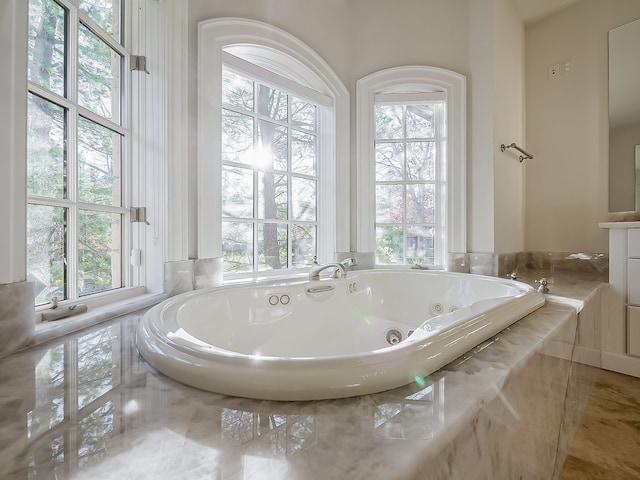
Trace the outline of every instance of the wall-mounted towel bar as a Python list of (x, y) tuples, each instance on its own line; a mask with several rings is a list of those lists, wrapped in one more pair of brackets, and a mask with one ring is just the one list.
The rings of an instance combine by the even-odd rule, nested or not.
[(533, 155), (530, 154), (524, 150), (515, 143), (508, 144), (510, 145), (501, 144), (500, 148), (502, 153), (503, 152), (508, 148), (512, 148), (516, 150), (522, 154), (519, 156), (520, 162), (522, 162), (526, 159), (533, 159)]

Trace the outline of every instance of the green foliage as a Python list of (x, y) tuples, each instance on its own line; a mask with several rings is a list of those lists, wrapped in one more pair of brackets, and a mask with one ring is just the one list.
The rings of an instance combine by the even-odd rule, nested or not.
[[(27, 189), (32, 200), (28, 206), (27, 269), (29, 277), (36, 282), (38, 304), (47, 303), (53, 295), (63, 300), (71, 295), (67, 290), (68, 268), (76, 268), (79, 294), (93, 293), (121, 286), (121, 215), (98, 211), (98, 206), (105, 205), (120, 207), (121, 203), (121, 184), (120, 180), (122, 140), (120, 135), (95, 122), (80, 116), (73, 119), (69, 110), (57, 104), (54, 95), (48, 100), (30, 93), (28, 113), (28, 170)], [(68, 96), (70, 73), (65, 67), (69, 62), (68, 33), (65, 29), (71, 16), (68, 10), (54, 0), (29, 0), (28, 78), (32, 82), (60, 96)], [(119, 97), (114, 97), (120, 90), (121, 57), (112, 50), (105, 41), (86, 27), (81, 21), (78, 25), (78, 88), (79, 104), (107, 119), (118, 122), (121, 108)], [(120, 0), (79, 0), (78, 7), (109, 35), (119, 36)], [(71, 265), (69, 248), (73, 248), (77, 239), (77, 265)], [(69, 224), (77, 226), (77, 237), (70, 238)], [(70, 201), (83, 201), (84, 211)], [(77, 138), (76, 148), (70, 148), (70, 140)], [(78, 131), (70, 131), (75, 124)]]

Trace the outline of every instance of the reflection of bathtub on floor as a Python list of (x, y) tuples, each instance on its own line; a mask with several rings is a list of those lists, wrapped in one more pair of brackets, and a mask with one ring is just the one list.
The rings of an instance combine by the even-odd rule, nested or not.
[(350, 272), (347, 278), (312, 281), (293, 280), (218, 287), (190, 292), (174, 297), (151, 309), (143, 318), (138, 329), (137, 344), (142, 356), (159, 371), (181, 382), (203, 389), (230, 395), (273, 400), (308, 400), (346, 397), (383, 391), (413, 382), (421, 383), (423, 378), (543, 305), (545, 297), (523, 283), (489, 277), (445, 272), (379, 269)]

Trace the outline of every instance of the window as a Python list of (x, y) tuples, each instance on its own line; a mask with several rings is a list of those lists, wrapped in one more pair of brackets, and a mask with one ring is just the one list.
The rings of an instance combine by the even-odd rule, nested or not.
[(439, 210), (442, 186), (442, 165), (444, 122), (444, 99), (440, 100), (436, 94), (433, 101), (421, 103), (405, 103), (382, 96), (377, 96), (374, 108), (375, 126), (375, 212), (376, 264), (413, 264), (434, 265), (442, 243), (435, 241), (441, 236), (439, 231), (442, 223)]
[(315, 52), (294, 37), (268, 24), (236, 18), (207, 20), (199, 25), (198, 96), (198, 258), (222, 258), (225, 273), (238, 276), (277, 275), (287, 270), (308, 267), (316, 255), (320, 262), (332, 261), (337, 251), (349, 251), (349, 208), (337, 208), (349, 204), (349, 103), (347, 91), (335, 74)]
[(320, 107), (281, 88), (272, 87), (249, 75), (224, 65), (222, 77), (222, 185), (222, 251), (225, 272), (262, 271), (301, 267), (309, 264), (316, 254), (318, 178), (318, 112)]
[(466, 252), (465, 183), (465, 78), (459, 74), (434, 67), (409, 66), (383, 70), (358, 80), (356, 87), (357, 95), (358, 216), (357, 225), (357, 251), (362, 252), (375, 252), (376, 265), (398, 265), (419, 263), (426, 266), (447, 267), (449, 253)]
[(27, 275), (36, 285), (36, 305), (47, 303), (54, 297), (64, 300), (123, 287), (123, 220), (125, 213), (123, 193), (125, 148), (129, 135), (125, 122), (128, 110), (124, 101), (125, 70), (123, 66), (127, 53), (123, 46), (121, 5), (119, 0), (79, 0), (72, 4), (64, 0), (29, 0), (27, 151)]

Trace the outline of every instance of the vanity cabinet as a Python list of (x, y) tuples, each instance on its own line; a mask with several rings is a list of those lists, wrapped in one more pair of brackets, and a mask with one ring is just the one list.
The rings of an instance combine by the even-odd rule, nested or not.
[(637, 356), (640, 356), (640, 228), (628, 229), (628, 266), (627, 277), (628, 297), (627, 316), (628, 326), (629, 354)]
[(600, 224), (600, 228), (609, 228), (609, 289), (607, 297), (607, 308), (603, 315), (602, 330), (602, 366), (608, 369), (640, 377), (640, 222), (612, 222)]

